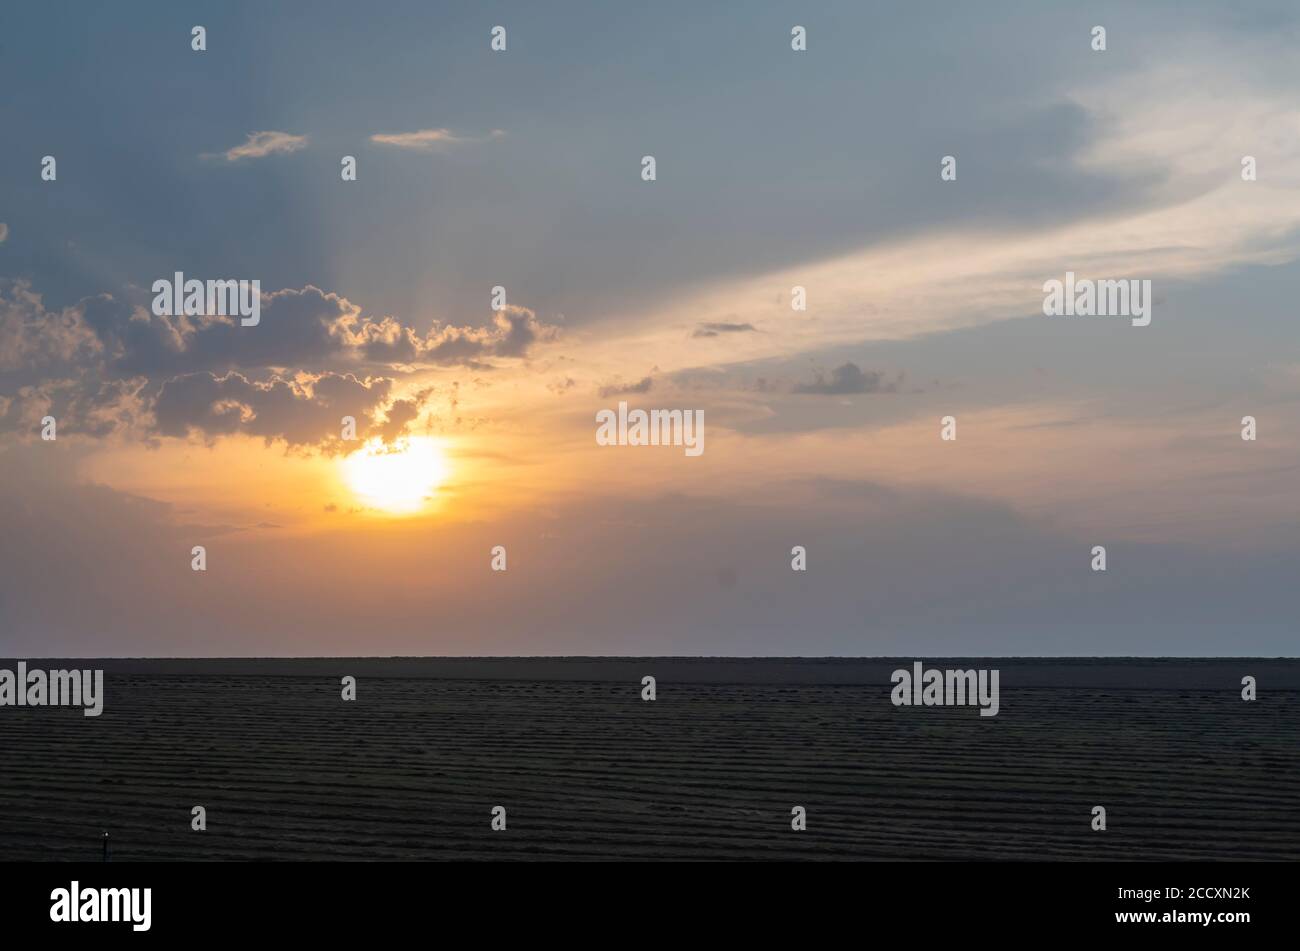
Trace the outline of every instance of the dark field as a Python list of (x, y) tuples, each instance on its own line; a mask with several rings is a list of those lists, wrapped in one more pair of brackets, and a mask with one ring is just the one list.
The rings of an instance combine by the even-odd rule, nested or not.
[[(0, 859), (96, 860), (102, 831), (110, 831), (114, 860), (495, 859), (1238, 859), (1300, 859), (1300, 662), (1250, 660), (927, 660), (928, 666), (1000, 668), (1001, 713), (981, 719), (976, 708), (895, 708), (889, 701), (889, 672), (912, 660), (496, 660), (36, 661), (31, 666), (105, 668), (105, 713), (96, 719), (69, 708), (0, 708)], [(1242, 702), (1239, 680), (1248, 673), (1259, 679), (1259, 700)], [(490, 830), (490, 809), (499, 803), (508, 809), (508, 830)], [(340, 676), (358, 677), (357, 701), (340, 700)], [(658, 700), (640, 700), (640, 677), (658, 678)], [(1092, 806), (1107, 807), (1108, 831), (1090, 831)], [(190, 809), (206, 806), (208, 831), (190, 831)], [(807, 807), (807, 832), (789, 828), (793, 805)]]

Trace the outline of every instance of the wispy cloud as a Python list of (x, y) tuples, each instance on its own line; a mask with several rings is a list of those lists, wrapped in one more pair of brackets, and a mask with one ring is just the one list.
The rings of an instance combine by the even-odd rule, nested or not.
[(604, 386), (600, 389), (599, 393), (602, 398), (612, 396), (621, 395), (642, 394), (650, 391), (653, 384), (652, 378), (647, 376), (637, 382), (629, 384), (612, 384)]
[(372, 135), (369, 140), (375, 143), (409, 150), (430, 151), (450, 147), (478, 143), (502, 137), (506, 134), (501, 130), (494, 130), (486, 136), (469, 136), (457, 134), (446, 128), (436, 128), (399, 133), (381, 133)]
[(229, 162), (260, 158), (275, 154), (285, 154), (297, 151), (306, 147), (308, 143), (308, 137), (304, 135), (296, 135), (280, 131), (261, 131), (248, 134), (246, 142), (221, 153), (206, 153), (205, 158), (222, 158)]
[(716, 337), (725, 333), (756, 332), (756, 328), (750, 323), (713, 322), (709, 323), (702, 323), (691, 335), (696, 338), (703, 338)]

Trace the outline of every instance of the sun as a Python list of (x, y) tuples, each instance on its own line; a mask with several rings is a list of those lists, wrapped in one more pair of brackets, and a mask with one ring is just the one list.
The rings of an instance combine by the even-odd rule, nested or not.
[(419, 511), (448, 475), (448, 465), (443, 445), (438, 441), (427, 437), (414, 436), (401, 438), (387, 446), (378, 438), (371, 439), (360, 449), (342, 460), (343, 477), (353, 494), (366, 505), (392, 514), (409, 514)]

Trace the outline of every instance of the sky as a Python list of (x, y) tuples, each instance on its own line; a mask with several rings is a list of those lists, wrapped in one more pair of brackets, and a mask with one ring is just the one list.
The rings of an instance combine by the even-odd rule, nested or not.
[[(1296, 655), (1300, 559), (1300, 361), (1295, 312), (1300, 260), (1300, 10), (1290, 3), (997, 3), (417, 3), (7, 4), (0, 12), (0, 571), (0, 654), (38, 656), (455, 655)], [(1151, 324), (1114, 316), (1046, 316), (1043, 283), (1065, 277), (1152, 282)], [(260, 281), (260, 320), (156, 313), (152, 284), (179, 271), (188, 278)], [(705, 450), (598, 443), (596, 413), (619, 405), (703, 413)], [(805, 27), (807, 50), (791, 49), (793, 27)]]

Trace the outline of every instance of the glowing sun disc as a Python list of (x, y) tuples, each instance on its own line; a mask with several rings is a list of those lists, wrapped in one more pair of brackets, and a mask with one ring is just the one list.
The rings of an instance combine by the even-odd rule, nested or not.
[(448, 466), (442, 445), (434, 439), (419, 436), (402, 438), (390, 446), (374, 438), (342, 461), (344, 479), (355, 496), (368, 506), (392, 513), (407, 513), (417, 511), (446, 478)]

